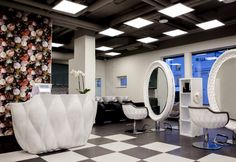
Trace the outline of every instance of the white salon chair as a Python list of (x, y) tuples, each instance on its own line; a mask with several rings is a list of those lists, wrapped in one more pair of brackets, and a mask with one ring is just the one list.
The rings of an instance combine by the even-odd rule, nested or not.
[(192, 145), (195, 147), (202, 149), (206, 149), (211, 150), (219, 149), (223, 146), (211, 141), (210, 142), (209, 136), (208, 129), (213, 129), (225, 127), (229, 120), (229, 116), (227, 112), (215, 112), (211, 110), (207, 107), (191, 107), (190, 105), (189, 109), (190, 115), (191, 120), (198, 126), (202, 128), (204, 128), (204, 141), (200, 142), (194, 142)]
[(135, 106), (131, 101), (130, 103), (126, 103), (122, 105), (122, 108), (125, 115), (128, 119), (134, 120), (133, 125), (133, 129), (131, 130), (126, 131), (128, 132), (132, 132), (134, 134), (139, 134), (144, 132), (142, 131), (140, 131), (136, 129), (136, 120), (141, 120), (146, 118), (148, 114), (147, 108), (143, 106), (141, 107)]

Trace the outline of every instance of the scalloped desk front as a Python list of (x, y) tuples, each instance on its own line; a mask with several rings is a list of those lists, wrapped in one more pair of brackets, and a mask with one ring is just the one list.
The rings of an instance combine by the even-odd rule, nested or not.
[(97, 110), (97, 102), (88, 95), (72, 94), (55, 95), (47, 94), (43, 94), (39, 95), (36, 95), (27, 102), (17, 103), (11, 103), (7, 106), (11, 109), (14, 133), (18, 142), (22, 149), (30, 153), (35, 154), (43, 153), (63, 149), (85, 145), (86, 144), (92, 129), (94, 123)]

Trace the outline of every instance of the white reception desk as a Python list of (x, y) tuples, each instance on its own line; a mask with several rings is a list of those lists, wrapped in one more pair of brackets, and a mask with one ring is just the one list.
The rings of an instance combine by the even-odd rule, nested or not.
[(47, 152), (68, 148), (85, 145), (90, 135), (95, 118), (97, 109), (97, 105), (96, 101), (87, 95), (73, 94), (53, 95), (49, 94), (39, 94), (41, 95), (36, 95), (27, 102), (17, 103), (11, 103), (7, 106), (11, 109), (12, 116), (14, 133), (18, 142), (22, 149), (28, 152), (33, 154), (37, 154)]

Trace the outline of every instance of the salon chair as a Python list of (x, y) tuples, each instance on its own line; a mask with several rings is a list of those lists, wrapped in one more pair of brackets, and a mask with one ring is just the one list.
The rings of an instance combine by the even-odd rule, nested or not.
[(233, 119), (229, 120), (228, 124), (225, 126), (226, 128), (232, 131), (232, 142), (231, 143), (235, 145), (236, 145), (236, 120), (231, 120)]
[(204, 141), (200, 142), (194, 142), (192, 145), (197, 148), (210, 150), (214, 150), (222, 148), (222, 145), (220, 145), (210, 140), (209, 137), (208, 129), (213, 129), (225, 127), (225, 126), (229, 121), (229, 116), (227, 112), (215, 112), (210, 109), (207, 107), (193, 107), (189, 106), (189, 111), (191, 120), (198, 126), (202, 128), (204, 128)]
[(132, 132), (134, 134), (138, 134), (143, 133), (143, 130), (137, 130), (136, 127), (136, 120), (141, 120), (146, 118), (148, 114), (147, 108), (143, 106), (145, 105), (143, 104), (136, 104), (131, 101), (127, 102), (124, 102), (122, 106), (123, 111), (125, 115), (128, 119), (130, 119), (134, 121), (133, 124), (133, 128), (132, 130), (128, 130), (125, 132)]

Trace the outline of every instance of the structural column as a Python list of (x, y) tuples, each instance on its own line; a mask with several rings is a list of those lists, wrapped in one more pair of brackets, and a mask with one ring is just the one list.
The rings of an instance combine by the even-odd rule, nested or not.
[[(78, 38), (74, 39), (74, 59), (69, 60), (69, 71), (71, 71), (73, 69), (83, 71), (85, 74), (85, 88), (87, 88), (91, 89), (89, 93), (91, 96), (95, 96), (95, 71), (96, 65), (95, 46), (95, 37), (86, 35), (85, 35)], [(73, 76), (70, 73), (69, 76), (69, 93), (77, 93), (79, 92), (75, 89), (78, 89), (78, 79)]]
[(184, 55), (184, 70), (185, 72), (184, 77), (187, 78), (191, 78), (192, 76), (192, 53), (188, 52), (185, 52)]

